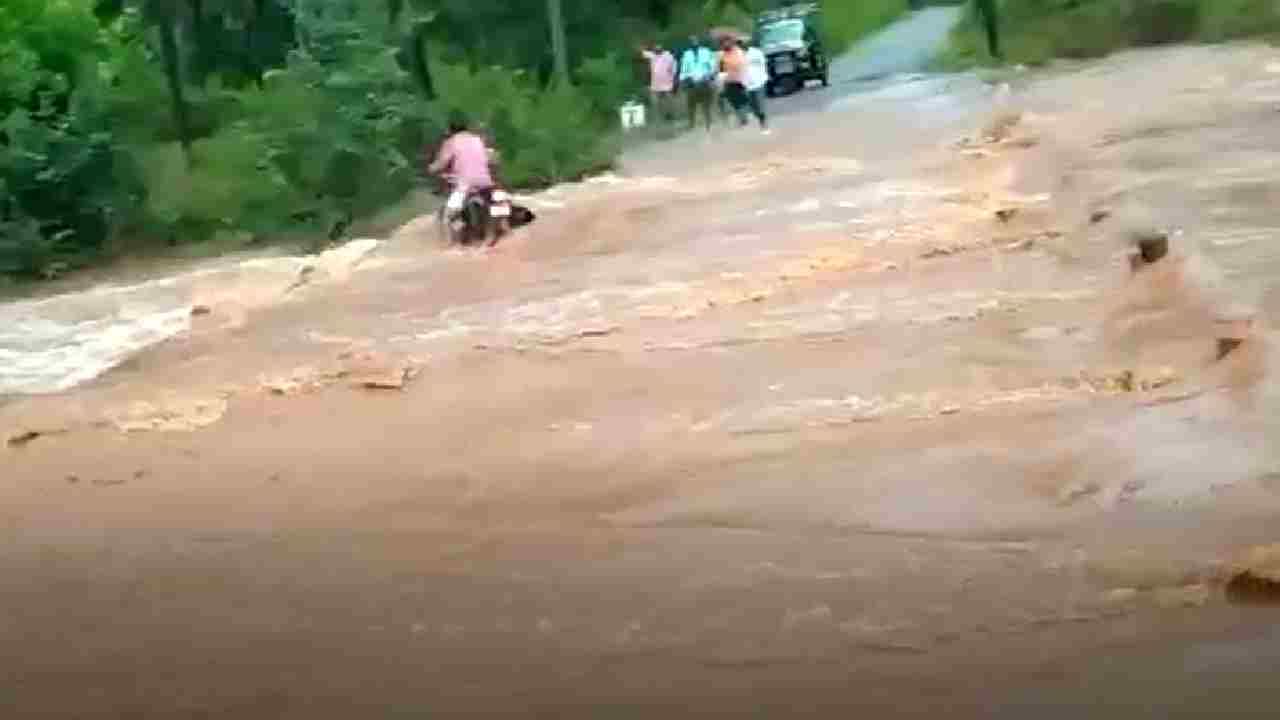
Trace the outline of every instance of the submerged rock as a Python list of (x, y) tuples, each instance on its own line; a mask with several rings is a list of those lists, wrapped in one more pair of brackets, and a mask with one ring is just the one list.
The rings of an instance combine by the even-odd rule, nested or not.
[(1227, 599), (1238, 604), (1280, 606), (1280, 543), (1251, 548), (1225, 567), (1223, 577)]

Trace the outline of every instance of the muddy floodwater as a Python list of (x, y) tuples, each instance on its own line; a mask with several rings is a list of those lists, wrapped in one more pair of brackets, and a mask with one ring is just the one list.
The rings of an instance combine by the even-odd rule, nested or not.
[(791, 716), (1117, 717), (1277, 717), (1280, 610), (1270, 605), (1280, 573), (1280, 407), (1271, 327), (1280, 315), (1280, 54), (1267, 46), (1175, 47), (1006, 76), (875, 76), (781, 102), (774, 135), (722, 130), (635, 150), (616, 173), (526, 197), (540, 220), (489, 254), (444, 249), (429, 218), (317, 258), (230, 260), (177, 275), (0, 307), (0, 532), (0, 718), (295, 718)]

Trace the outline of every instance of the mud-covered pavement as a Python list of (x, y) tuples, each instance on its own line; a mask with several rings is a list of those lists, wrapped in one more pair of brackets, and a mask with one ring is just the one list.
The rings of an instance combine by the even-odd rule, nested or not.
[[(1266, 585), (1279, 507), (1269, 326), (1279, 308), (1272, 293), (1280, 60), (1270, 48), (1170, 48), (1042, 74), (1015, 74), (1007, 91), (969, 76), (901, 80), (780, 119), (775, 136), (689, 137), (629, 158), (621, 173), (531, 198), (542, 219), (489, 256), (442, 250), (428, 222), (412, 224), (370, 253), (304, 272), (290, 260), (190, 290), (191, 327), (73, 392), (11, 399), (0, 408), (3, 466), (0, 709), (5, 717), (148, 718), (334, 718), (477, 714), (638, 717), (664, 712), (827, 716), (850, 708), (905, 715), (1153, 717), (1223, 713), (1270, 717), (1280, 653), (1273, 611), (1229, 601), (1228, 582), (1248, 568)], [(1169, 255), (1134, 271), (1126, 239), (1154, 229), (1174, 229)]]

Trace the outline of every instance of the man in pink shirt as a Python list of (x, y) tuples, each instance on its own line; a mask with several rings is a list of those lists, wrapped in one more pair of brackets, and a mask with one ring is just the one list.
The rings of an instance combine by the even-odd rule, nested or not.
[(477, 134), (470, 131), (464, 119), (456, 118), (449, 123), (450, 135), (427, 170), (432, 174), (446, 172), (453, 188), (446, 205), (450, 212), (456, 213), (462, 209), (468, 193), (474, 190), (486, 190), (495, 187), (490, 170), (490, 153), (483, 139)]
[(669, 120), (672, 114), (671, 110), (676, 84), (676, 60), (673, 54), (656, 42), (649, 48), (642, 51), (643, 56), (647, 59), (650, 65), (650, 92), (654, 111), (664, 120)]

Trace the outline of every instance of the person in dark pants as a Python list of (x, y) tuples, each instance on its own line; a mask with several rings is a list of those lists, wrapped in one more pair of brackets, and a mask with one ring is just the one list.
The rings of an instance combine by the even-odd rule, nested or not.
[(724, 79), (722, 95), (728, 102), (740, 125), (745, 125), (748, 100), (745, 86), (746, 82), (747, 64), (745, 52), (732, 37), (721, 38), (720, 61), (719, 73)]
[(704, 116), (707, 131), (711, 131), (712, 119), (712, 105), (715, 101), (714, 81), (717, 71), (715, 54), (700, 37), (691, 37), (689, 48), (683, 53), (679, 64), (678, 79), (681, 89), (687, 95), (691, 130), (697, 126), (697, 120), (700, 110)]
[(988, 48), (992, 57), (996, 59), (1003, 59), (999, 39), (998, 0), (975, 0), (977, 10), (982, 20), (988, 43)]

